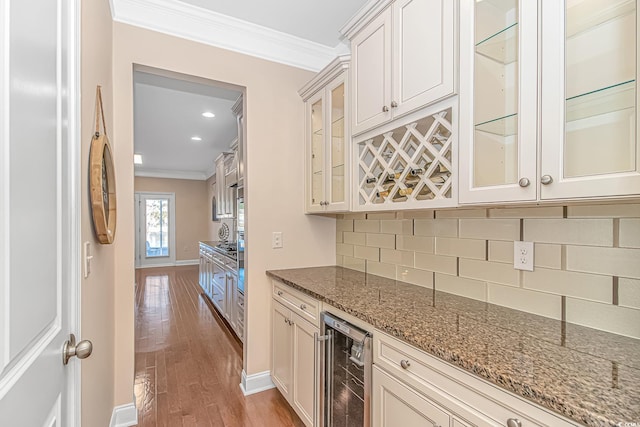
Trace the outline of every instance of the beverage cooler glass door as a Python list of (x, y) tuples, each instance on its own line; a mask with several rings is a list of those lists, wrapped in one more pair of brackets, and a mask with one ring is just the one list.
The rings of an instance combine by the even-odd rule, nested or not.
[(321, 405), (319, 425), (329, 427), (370, 427), (370, 389), (371, 367), (371, 338), (370, 334), (350, 324), (327, 313), (323, 313), (323, 334), (327, 338), (324, 354), (323, 380), (324, 388), (321, 399)]

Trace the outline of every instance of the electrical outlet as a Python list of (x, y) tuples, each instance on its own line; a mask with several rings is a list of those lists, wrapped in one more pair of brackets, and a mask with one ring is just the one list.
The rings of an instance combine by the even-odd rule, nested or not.
[(534, 270), (534, 242), (514, 241), (514, 268), (519, 270), (532, 271)]
[(272, 235), (272, 248), (283, 248), (282, 232), (273, 232)]

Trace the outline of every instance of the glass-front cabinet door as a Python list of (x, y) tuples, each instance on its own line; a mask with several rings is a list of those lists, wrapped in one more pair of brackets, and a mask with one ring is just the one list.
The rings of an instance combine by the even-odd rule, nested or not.
[(337, 59), (305, 86), (301, 89), (300, 93), (305, 103), (306, 119), (306, 157), (306, 212), (336, 212), (349, 210), (349, 175), (348, 171), (349, 153), (348, 144), (350, 140), (347, 89), (349, 56), (342, 56)]
[(324, 203), (324, 175), (325, 161), (324, 154), (325, 142), (324, 119), (324, 111), (323, 94), (319, 93), (316, 97), (312, 98), (308, 104), (308, 119), (310, 123), (309, 129), (310, 135), (311, 166), (310, 175), (310, 198), (309, 203), (311, 208), (322, 210)]
[(327, 87), (327, 96), (330, 102), (328, 106), (329, 121), (331, 132), (327, 141), (330, 152), (330, 164), (328, 169), (329, 173), (327, 199), (326, 201), (328, 210), (346, 210), (346, 194), (347, 190), (346, 185), (346, 155), (347, 151), (345, 146), (346, 142), (345, 137), (345, 88), (344, 75)]
[(465, 203), (536, 200), (537, 88), (537, 6), (535, 1), (501, 0), (463, 0), (461, 7), (461, 70), (466, 70), (461, 74), (460, 89), (461, 98), (460, 161), (460, 202)]
[(541, 198), (546, 199), (581, 197), (620, 196), (640, 194), (640, 154), (637, 131), (638, 113), (637, 107), (638, 99), (637, 83), (638, 65), (638, 9), (636, 0), (542, 0), (542, 127)]

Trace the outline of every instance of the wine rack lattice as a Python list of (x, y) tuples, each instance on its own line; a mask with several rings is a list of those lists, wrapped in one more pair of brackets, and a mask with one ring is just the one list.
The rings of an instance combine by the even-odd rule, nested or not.
[(450, 199), (452, 188), (452, 125), (450, 121), (452, 110), (449, 108), (359, 143), (358, 148), (358, 202), (360, 206), (386, 204), (437, 199)]

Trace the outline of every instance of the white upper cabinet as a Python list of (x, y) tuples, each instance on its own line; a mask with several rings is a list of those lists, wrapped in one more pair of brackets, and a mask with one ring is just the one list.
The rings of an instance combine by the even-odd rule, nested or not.
[(461, 4), (460, 81), (461, 110), (460, 119), (460, 203), (504, 201), (536, 201), (537, 165), (537, 5), (535, 1), (501, 0), (463, 0)]
[(542, 0), (542, 72), (541, 199), (585, 198), (607, 196), (617, 197), (640, 194), (640, 151), (637, 132), (638, 113), (637, 106), (638, 99), (637, 82), (639, 49), (637, 35), (638, 9), (636, 0)]
[(349, 190), (350, 178), (348, 145), (350, 140), (349, 126), (348, 79), (348, 68), (350, 57), (346, 55), (336, 59), (299, 91), (305, 103), (306, 129), (306, 183), (305, 206), (306, 212), (337, 212), (349, 210)]
[(353, 134), (360, 134), (392, 119), (425, 106), (454, 93), (455, 77), (455, 56), (454, 33), (456, 27), (455, 16), (455, 2), (447, 0), (397, 0), (365, 24), (361, 21), (353, 24), (344, 32), (351, 41), (353, 77)]
[(622, 197), (640, 194), (640, 152), (637, 135), (637, 95), (636, 85), (638, 52), (637, 25), (638, 14), (636, 0), (542, 0), (538, 2), (510, 0), (461, 0), (460, 155), (460, 186), (459, 199), (461, 203), (511, 202)]

